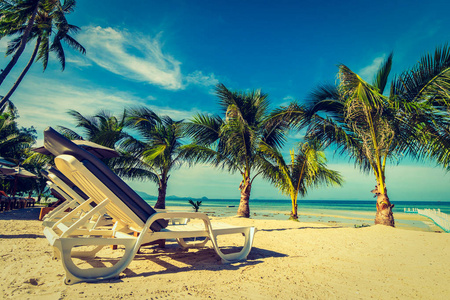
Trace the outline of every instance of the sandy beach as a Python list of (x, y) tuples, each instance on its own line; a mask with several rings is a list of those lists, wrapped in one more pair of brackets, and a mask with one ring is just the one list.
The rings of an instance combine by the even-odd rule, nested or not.
[[(379, 225), (361, 228), (339, 228), (330, 224), (295, 222), (285, 220), (243, 219), (228, 217), (219, 220), (232, 224), (254, 226), (258, 228), (253, 248), (246, 262), (223, 264), (210, 248), (183, 250), (175, 243), (169, 241), (165, 248), (144, 247), (118, 279), (92, 283), (81, 283), (69, 286), (63, 283), (64, 273), (61, 262), (51, 259), (52, 250), (42, 232), (41, 222), (37, 220), (39, 207), (0, 213), (0, 256), (2, 269), (0, 273), (0, 298), (5, 299), (195, 299), (431, 299), (450, 299), (450, 263), (450, 234), (393, 228)], [(102, 263), (108, 265), (123, 253), (121, 249), (113, 250), (106, 248), (98, 254), (103, 258)], [(240, 245), (241, 236), (229, 236), (219, 241), (230, 247)], [(77, 261), (77, 263), (88, 266), (90, 261)]]

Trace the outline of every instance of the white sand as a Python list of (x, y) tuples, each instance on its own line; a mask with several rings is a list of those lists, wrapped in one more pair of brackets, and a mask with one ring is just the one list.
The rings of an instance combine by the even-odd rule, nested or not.
[[(247, 261), (233, 264), (222, 264), (212, 249), (204, 249), (184, 251), (170, 242), (165, 249), (144, 248), (124, 272), (120, 279), (105, 281), (98, 283), (81, 283), (69, 286), (63, 283), (64, 273), (61, 262), (50, 259), (52, 250), (42, 233), (41, 222), (33, 220), (17, 220), (0, 220), (0, 299), (121, 299), (211, 299), (370, 299), (450, 299), (450, 234), (417, 231), (379, 226), (360, 228), (335, 228), (313, 223), (299, 223), (288, 221), (227, 218), (222, 220), (232, 224), (253, 225), (259, 229), (255, 237), (254, 246)], [(122, 251), (107, 248), (100, 253), (106, 265), (121, 255)], [(238, 246), (241, 237), (232, 236), (223, 240), (228, 246)], [(87, 266), (89, 262), (78, 262)]]

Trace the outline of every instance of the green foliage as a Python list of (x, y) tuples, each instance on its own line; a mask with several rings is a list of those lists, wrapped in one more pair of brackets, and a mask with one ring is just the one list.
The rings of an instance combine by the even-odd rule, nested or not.
[(128, 116), (126, 110), (124, 110), (123, 114), (117, 117), (111, 114), (110, 112), (102, 110), (92, 116), (84, 116), (80, 113), (74, 110), (69, 110), (68, 113), (76, 122), (76, 127), (82, 129), (83, 135), (79, 134), (73, 130), (59, 125), (57, 130), (70, 139), (84, 139), (114, 149), (118, 143), (129, 136), (124, 130), (127, 125), (127, 120)]
[(114, 169), (118, 174), (126, 178), (132, 178), (145, 180), (148, 179), (158, 184), (158, 201), (155, 208), (165, 208), (165, 197), (168, 181), (170, 177), (170, 172), (178, 168), (190, 157), (189, 153), (190, 149), (184, 147), (182, 142), (185, 137), (184, 125), (184, 121), (176, 121), (167, 116), (159, 116), (149, 109), (144, 107), (129, 109), (127, 121), (127, 126), (132, 129), (138, 132), (139, 137), (128, 136), (119, 143), (120, 149), (123, 154), (130, 158), (127, 162), (121, 158), (115, 160), (116, 165)]
[[(125, 129), (128, 124), (127, 121), (128, 115), (125, 109), (122, 115), (116, 116), (112, 115), (110, 112), (102, 110), (92, 116), (84, 116), (80, 113), (74, 110), (69, 110), (68, 114), (74, 118), (76, 127), (80, 129), (83, 133), (79, 133), (69, 128), (58, 125), (57, 130), (70, 140), (87, 140), (115, 150), (121, 153), (121, 157), (104, 159), (103, 160), (109, 167), (115, 170), (125, 165), (133, 165), (136, 159), (129, 154), (118, 149), (118, 145), (129, 136)], [(131, 178), (140, 177), (130, 171), (127, 175)]]
[(21, 82), (33, 63), (40, 60), (42, 61), (44, 72), (47, 67), (49, 58), (49, 53), (54, 52), (64, 71), (65, 67), (65, 53), (61, 42), (63, 41), (72, 48), (84, 54), (86, 52), (83, 46), (76, 41), (71, 35), (79, 31), (78, 27), (68, 23), (65, 14), (69, 13), (74, 10), (75, 0), (65, 1), (63, 6), (59, 0), (32, 0), (16, 1), (12, 0), (10, 1), (4, 1), (0, 8), (0, 39), (6, 36), (13, 36), (12, 40), (8, 43), (6, 55), (14, 54), (10, 62), (0, 75), (0, 85), (16, 63), (20, 55), (22, 54), (26, 44), (33, 40), (37, 40), (35, 46), (29, 61), (12, 87), (6, 95), (0, 100), (0, 108), (4, 107)]
[(143, 178), (148, 177), (155, 179), (164, 180), (168, 179), (170, 171), (181, 166), (183, 162), (183, 158), (180, 154), (182, 147), (182, 138), (184, 137), (182, 121), (175, 121), (167, 116), (159, 117), (152, 111), (146, 108), (141, 107), (130, 110), (128, 120), (128, 126), (133, 129), (139, 131), (140, 139), (128, 135), (120, 144), (120, 148), (136, 159), (134, 167), (133, 165), (120, 171), (126, 177), (128, 172), (135, 172), (135, 174), (141, 174)]
[[(0, 156), (12, 162), (19, 164), (28, 157), (30, 147), (35, 143), (36, 137), (36, 132), (33, 127), (27, 128), (19, 127), (16, 121), (16, 115), (9, 113), (2, 113), (0, 116)], [(14, 181), (17, 180), (16, 188), (16, 193), (27, 193), (35, 188), (35, 179), (31, 178), (20, 178), (7, 177), (0, 179), (0, 183), (5, 191), (12, 192), (14, 185)], [(25, 165), (26, 170), (30, 168)]]
[(364, 223), (360, 225), (354, 224), (354, 228), (359, 228), (370, 227), (370, 225), (365, 223)]
[(450, 103), (448, 91), (450, 80), (450, 52), (448, 46), (438, 47), (433, 55), (425, 55), (416, 66), (396, 77), (390, 83), (391, 87), (389, 97), (383, 94), (386, 87), (392, 64), (393, 54), (389, 56), (380, 67), (372, 84), (366, 82), (344, 65), (339, 66), (339, 81), (337, 85), (322, 85), (313, 90), (305, 107), (294, 104), (279, 111), (277, 117), (283, 118), (298, 128), (307, 128), (307, 137), (318, 139), (324, 146), (333, 144), (339, 153), (349, 155), (362, 170), (373, 172), (382, 191), (385, 186), (385, 166), (388, 159), (396, 161), (405, 154), (421, 157), (429, 156), (439, 158), (440, 162), (449, 161), (447, 154), (443, 155), (450, 144), (447, 132), (450, 127), (448, 122), (447, 103)]
[(298, 144), (297, 153), (294, 149), (290, 151), (290, 162), (286, 163), (280, 152), (270, 147), (262, 147), (266, 154), (271, 157), (274, 166), (267, 169), (265, 176), (284, 194), (290, 197), (292, 201), (292, 213), (290, 219), (297, 220), (297, 198), (299, 194), (303, 197), (307, 194), (309, 188), (316, 187), (323, 185), (341, 185), (343, 181), (341, 175), (337, 172), (327, 168), (325, 155), (323, 151), (323, 146), (316, 140)]
[(13, 161), (18, 162), (22, 160), (26, 157), (26, 151), (30, 146), (34, 144), (36, 139), (36, 130), (32, 127), (29, 128), (19, 127), (16, 121), (15, 122), (16, 117), (9, 113), (4, 113), (0, 115), (0, 156)]
[(195, 212), (198, 212), (199, 208), (201, 205), (202, 201), (198, 201), (194, 202), (191, 198), (188, 202), (190, 203), (195, 210)]
[(230, 172), (239, 172), (243, 177), (243, 184), (241, 184), (241, 191), (245, 190), (245, 186), (251, 185), (255, 177), (266, 172), (272, 166), (263, 149), (265, 147), (281, 148), (286, 140), (285, 135), (288, 123), (270, 118), (268, 95), (258, 90), (248, 92), (230, 91), (222, 83), (216, 86), (216, 94), (219, 99), (219, 104), (224, 114), (224, 116), (200, 114), (193, 117), (185, 126), (187, 135), (192, 138), (193, 143), (185, 147), (190, 151), (185, 157), (193, 163), (209, 163), (218, 168), (226, 169)]
[[(10, 4), (0, 8), (0, 13), (7, 17), (0, 20), (0, 38), (7, 36), (15, 36), (8, 45), (6, 54), (10, 55), (16, 52), (19, 48), (24, 34), (27, 34), (26, 39), (27, 43), (35, 39), (39, 42), (35, 45), (38, 49), (37, 61), (42, 60), (44, 71), (47, 66), (50, 52), (54, 52), (64, 70), (65, 66), (65, 53), (61, 42), (63, 41), (72, 48), (84, 54), (86, 51), (83, 46), (76, 41), (71, 35), (76, 33), (81, 29), (68, 23), (65, 15), (73, 11), (75, 5), (75, 1), (66, 1), (61, 6), (60, 1), (52, 0), (29, 0), (27, 1), (10, 1)], [(37, 2), (38, 8), (37, 13), (29, 33), (25, 30), (28, 26), (28, 22), (34, 10)]]
[(318, 142), (314, 140), (309, 142), (299, 143), (296, 154), (295, 150), (290, 150), (290, 163), (286, 164), (280, 153), (274, 152), (272, 154), (277, 166), (274, 175), (270, 177), (274, 183), (284, 194), (292, 197), (299, 194), (303, 197), (306, 195), (310, 187), (317, 187), (321, 185), (341, 185), (343, 181), (342, 177), (338, 172), (328, 169), (326, 165), (326, 158), (323, 150), (323, 146)]

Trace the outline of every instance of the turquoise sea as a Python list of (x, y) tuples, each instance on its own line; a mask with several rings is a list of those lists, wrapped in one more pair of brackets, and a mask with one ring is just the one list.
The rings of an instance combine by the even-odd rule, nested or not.
[[(338, 226), (350, 226), (368, 224), (372, 225), (376, 211), (376, 201), (358, 200), (298, 200), (298, 206), (299, 220), (305, 222), (320, 222)], [(405, 219), (404, 217), (400, 218), (401, 214), (404, 216), (404, 208), (422, 208), (439, 209), (446, 214), (450, 214), (450, 201), (392, 201), (395, 205), (393, 210), (397, 227), (414, 227), (421, 230), (430, 231), (436, 230), (431, 221), (428, 222), (424, 217), (422, 221)], [(250, 204), (251, 218), (260, 219), (271, 219), (284, 220), (288, 219), (291, 208), (291, 200), (265, 200), (251, 199)], [(239, 203), (239, 199), (203, 199), (199, 211), (206, 213), (211, 216), (226, 217), (236, 215)], [(169, 199), (165, 201), (167, 209), (184, 210), (192, 210), (192, 207), (186, 199), (171, 200)], [(155, 204), (156, 200), (146, 200), (151, 205)]]

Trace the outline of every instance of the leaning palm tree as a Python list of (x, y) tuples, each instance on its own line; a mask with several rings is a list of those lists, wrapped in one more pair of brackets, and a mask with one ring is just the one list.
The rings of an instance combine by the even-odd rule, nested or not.
[[(34, 49), (30, 59), (11, 89), (0, 101), (0, 108), (8, 101), (19, 85), (30, 68), (33, 62), (42, 60), (44, 72), (48, 64), (49, 53), (54, 51), (64, 71), (65, 67), (65, 53), (61, 42), (63, 41), (72, 48), (84, 54), (86, 52), (84, 47), (80, 44), (70, 35), (79, 31), (79, 27), (69, 24), (65, 17), (66, 13), (73, 11), (75, 1), (66, 1), (62, 7), (59, 1), (54, 1), (45, 2), (42, 8), (38, 10), (33, 26), (27, 38), (27, 42), (36, 39), (36, 41)], [(10, 42), (7, 51), (8, 55), (20, 50), (24, 33)], [(54, 33), (54, 39), (50, 39)], [(26, 31), (24, 28), (22, 31)]]
[(397, 160), (400, 155), (409, 154), (420, 156), (425, 153), (423, 143), (437, 130), (435, 124), (445, 124), (446, 120), (436, 117), (436, 111), (431, 105), (436, 98), (450, 100), (449, 94), (442, 91), (442, 82), (450, 81), (450, 58), (447, 47), (437, 49), (434, 57), (426, 55), (421, 64), (393, 79), (389, 96), (384, 95), (392, 63), (392, 53), (386, 60), (378, 71), (372, 84), (366, 82), (344, 65), (339, 66), (338, 85), (322, 85), (313, 92), (306, 110), (294, 104), (279, 114), (289, 118), (291, 123), (303, 126), (308, 125), (307, 136), (315, 137), (326, 145), (334, 144), (341, 153), (347, 153), (363, 171), (373, 172), (377, 183), (373, 192), (377, 196), (375, 224), (395, 225), (392, 209), (394, 206), (388, 197), (385, 172), (387, 159)]
[(298, 195), (304, 197), (310, 188), (322, 185), (341, 185), (343, 181), (342, 177), (338, 172), (328, 169), (326, 165), (326, 158), (323, 150), (323, 146), (318, 141), (314, 141), (299, 143), (297, 154), (294, 149), (290, 151), (290, 162), (286, 163), (280, 152), (268, 146), (265, 150), (274, 161), (276, 166), (270, 169), (266, 175), (282, 193), (290, 197), (292, 202), (292, 209), (290, 219), (298, 222)]
[(171, 172), (182, 165), (184, 160), (182, 140), (185, 136), (183, 129), (183, 121), (175, 121), (167, 116), (160, 117), (148, 108), (141, 107), (133, 109), (129, 111), (129, 126), (138, 131), (140, 138), (129, 136), (120, 143), (120, 148), (128, 160), (123, 159), (122, 164), (118, 163), (114, 170), (122, 177), (133, 179), (151, 180), (158, 185), (158, 198), (154, 208), (164, 209), (166, 193)]
[(0, 74), (0, 86), (6, 77), (15, 65), (24, 50), (38, 11), (39, 6), (43, 0), (5, 0), (0, 3), (0, 39), (7, 36), (11, 36), (23, 31), (23, 33), (20, 38), (17, 49), (8, 65), (4, 68)]
[(232, 172), (240, 172), (242, 180), (239, 186), (241, 197), (237, 215), (243, 217), (250, 217), (249, 203), (252, 184), (255, 178), (259, 175), (265, 173), (271, 164), (261, 147), (271, 147), (278, 149), (285, 143), (286, 122), (268, 118), (270, 117), (268, 96), (260, 91), (244, 92), (234, 92), (227, 89), (223, 84), (219, 84), (216, 89), (216, 93), (219, 99), (219, 103), (226, 117), (197, 114), (187, 125), (187, 134), (193, 138), (193, 144), (189, 145), (190, 157), (196, 156), (195, 161), (209, 163), (216, 167), (225, 168)]

